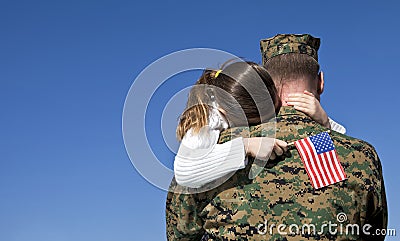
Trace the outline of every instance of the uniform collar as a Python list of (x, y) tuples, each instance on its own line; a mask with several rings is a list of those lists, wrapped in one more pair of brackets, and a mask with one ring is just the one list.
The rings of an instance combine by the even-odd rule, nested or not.
[(294, 107), (290, 106), (282, 106), (280, 109), (278, 115), (277, 113), (277, 117), (281, 117), (294, 115), (311, 118), (304, 113), (297, 110)]
[(297, 110), (292, 106), (282, 106), (279, 110), (279, 112), (277, 116), (293, 115), (297, 115), (308, 116), (302, 112), (301, 112)]
[(287, 139), (284, 140), (291, 142), (309, 136), (314, 135), (327, 130), (327, 129), (316, 122), (310, 117), (304, 113), (296, 110), (292, 107), (285, 106), (281, 108), (276, 119), (276, 131), (277, 129), (276, 135), (278, 139), (282, 137)]

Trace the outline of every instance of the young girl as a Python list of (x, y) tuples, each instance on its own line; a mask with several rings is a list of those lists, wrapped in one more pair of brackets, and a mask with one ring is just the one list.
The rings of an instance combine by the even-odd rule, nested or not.
[[(222, 70), (205, 70), (190, 92), (187, 107), (181, 116), (177, 130), (177, 136), (181, 144), (174, 162), (175, 178), (178, 184), (188, 187), (197, 188), (222, 177), (231, 172), (244, 168), (247, 162), (246, 155), (262, 160), (273, 159), (277, 156), (282, 155), (287, 149), (287, 142), (267, 137), (237, 138), (223, 144), (217, 144), (220, 132), (229, 127), (242, 126), (251, 126), (263, 123), (274, 117), (278, 111), (281, 104), (274, 84), (268, 73), (263, 67), (251, 62), (235, 62), (227, 66)], [(328, 127), (342, 127), (328, 118), (316, 99), (308, 91), (301, 95), (292, 95), (286, 101), (297, 109), (304, 112), (318, 122)], [(253, 100), (255, 95), (258, 100)], [(259, 103), (263, 103), (261, 107)]]

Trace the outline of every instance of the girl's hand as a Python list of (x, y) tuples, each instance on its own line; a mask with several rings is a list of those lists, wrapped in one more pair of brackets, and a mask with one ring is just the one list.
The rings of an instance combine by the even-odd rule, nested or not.
[(262, 160), (266, 160), (270, 159), (273, 160), (278, 156), (284, 155), (282, 154), (287, 151), (287, 143), (281, 140), (276, 139), (267, 137), (253, 137), (251, 138), (243, 138), (243, 140), (246, 152), (246, 155)]
[(293, 94), (289, 94), (287, 99), (286, 100), (288, 105), (294, 106), (295, 109), (300, 111), (303, 112), (309, 116), (314, 120), (323, 126), (329, 128), (331, 128), (328, 117), (326, 113), (320, 104), (320, 102), (316, 99), (312, 93), (305, 90), (303, 94), (297, 93)]

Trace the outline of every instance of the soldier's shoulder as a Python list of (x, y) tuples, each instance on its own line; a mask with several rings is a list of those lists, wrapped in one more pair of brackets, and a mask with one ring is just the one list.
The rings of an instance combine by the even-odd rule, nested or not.
[(350, 144), (354, 147), (361, 147), (364, 149), (370, 149), (375, 151), (375, 147), (367, 141), (357, 138), (344, 134), (338, 133), (340, 132), (331, 131), (332, 140), (333, 139), (339, 141), (343, 143), (348, 143)]
[(331, 136), (337, 150), (341, 155), (352, 154), (353, 156), (356, 154), (363, 155), (369, 159), (376, 160), (378, 159), (378, 156), (375, 147), (367, 141), (353, 137), (333, 131), (331, 131)]
[(375, 189), (379, 190), (381, 185), (381, 180), (383, 176), (382, 169), (382, 165), (378, 155), (373, 145), (363, 140), (352, 137), (331, 131), (331, 136), (340, 161), (345, 171), (348, 178), (348, 183), (360, 183), (362, 188), (366, 187), (366, 190), (370, 190)]
[(241, 126), (243, 127), (235, 127), (227, 129), (221, 132), (220, 135), (218, 143), (223, 143), (239, 137), (249, 137), (249, 127), (245, 126)]

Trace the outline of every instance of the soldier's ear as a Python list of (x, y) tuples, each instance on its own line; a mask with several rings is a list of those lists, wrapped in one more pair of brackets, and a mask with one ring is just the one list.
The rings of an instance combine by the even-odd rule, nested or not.
[(318, 76), (318, 83), (317, 88), (317, 92), (320, 96), (323, 93), (324, 89), (324, 73), (321, 71)]

